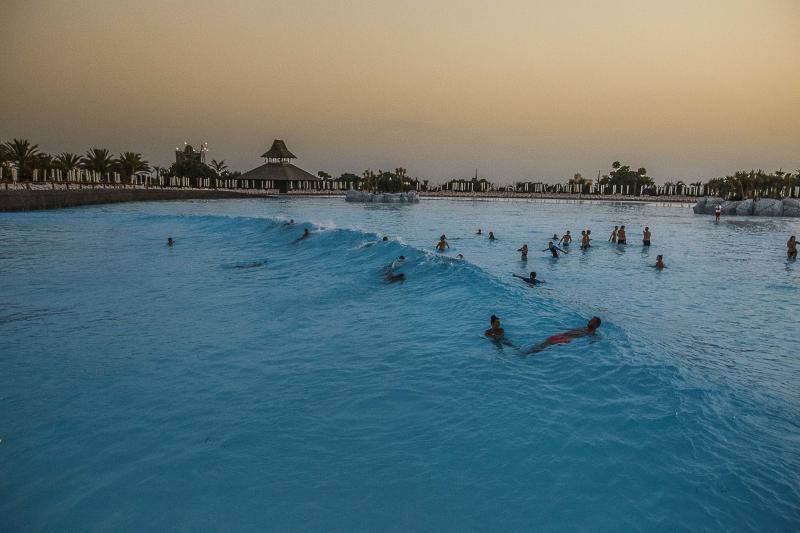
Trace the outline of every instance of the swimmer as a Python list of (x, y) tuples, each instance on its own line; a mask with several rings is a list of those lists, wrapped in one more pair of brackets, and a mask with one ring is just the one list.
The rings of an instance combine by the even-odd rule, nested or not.
[(558, 344), (565, 344), (576, 338), (596, 335), (596, 331), (600, 326), (602, 321), (599, 317), (593, 316), (588, 322), (587, 327), (573, 329), (550, 337), (543, 342), (531, 348), (527, 353), (538, 353), (550, 346)]
[(523, 261), (527, 261), (528, 251), (528, 246), (529, 245), (525, 244), (524, 245), (516, 251), (521, 252), (521, 260)]
[(714, 215), (715, 213), (715, 222), (719, 222), (721, 214), (721, 206), (719, 205), (718, 204), (715, 208)]
[(497, 340), (502, 340), (504, 335), (504, 330), (500, 324), (500, 319), (495, 315), (491, 315), (490, 319), (491, 327), (485, 331), (485, 336)]
[(168, 237), (167, 241), (167, 245), (168, 247), (172, 247), (174, 243), (174, 241), (172, 237)]
[(449, 248), (449, 244), (446, 239), (446, 235), (442, 235), (439, 242), (437, 243), (436, 247), (437, 251), (442, 252), (444, 252), (446, 248)]
[(545, 249), (541, 251), (550, 251), (552, 255), (554, 258), (558, 258), (559, 256), (558, 252), (560, 251), (563, 253), (568, 253), (567, 251), (562, 249), (558, 247), (551, 241), (549, 241), (548, 245), (549, 246)]
[(284, 224), (284, 226), (289, 226), (294, 225), (294, 221), (295, 220), (291, 219), (289, 221)]
[(617, 243), (618, 233), (618, 226), (614, 226), (614, 230), (612, 232), (610, 237), (609, 238), (609, 242), (616, 243)]
[(386, 242), (387, 241), (390, 239), (386, 236), (385, 235), (382, 239), (382, 241)]
[(464, 257), (461, 253), (457, 254), (456, 258), (459, 260), (463, 260), (464, 258)]
[(303, 235), (295, 240), (294, 243), (304, 240), (310, 237), (310, 233), (308, 228), (305, 228), (304, 231)]
[(569, 230), (567, 230), (564, 236), (560, 239), (559, 244), (563, 245), (564, 246), (569, 246), (571, 242), (572, 238)]
[(626, 244), (626, 239), (625, 226), (621, 225), (618, 231), (617, 238), (617, 243), (620, 244)]
[(657, 255), (656, 261), (655, 268), (660, 270), (665, 268), (665, 264), (663, 260), (663, 255)]
[(553, 241), (558, 242), (559, 240), (559, 238), (555, 232), (552, 238)]
[(590, 244), (590, 240), (589, 236), (585, 230), (581, 232), (581, 242), (580, 247), (582, 250), (586, 250), (589, 248)]
[(482, 231), (481, 228), (478, 228), (477, 233), (476, 231), (476, 235), (482, 235)]
[(492, 240), (496, 240), (496, 239), (492, 231), (490, 231), (489, 234), (488, 239), (494, 241)]
[(406, 278), (404, 273), (400, 273), (396, 274), (390, 274), (384, 277), (384, 280), (388, 282), (388, 283), (399, 282), (403, 282), (407, 279)]
[(643, 232), (643, 246), (650, 246), (651, 244), (651, 233), (649, 229), (649, 227), (645, 227), (645, 228)]
[(793, 234), (787, 242), (787, 259), (793, 260), (797, 258), (797, 245), (796, 238)]
[(533, 271), (531, 271), (528, 278), (515, 274), (511, 275), (518, 278), (531, 285), (535, 285), (543, 282), (535, 277), (538, 275)]

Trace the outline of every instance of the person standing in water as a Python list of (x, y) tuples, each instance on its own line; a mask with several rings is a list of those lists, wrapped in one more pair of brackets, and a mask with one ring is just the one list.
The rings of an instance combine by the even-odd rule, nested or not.
[(558, 243), (564, 246), (569, 246), (571, 242), (572, 238), (569, 230), (567, 230)]
[(436, 247), (437, 251), (442, 252), (446, 251), (444, 250), (448, 248), (449, 248), (449, 244), (446, 239), (445, 235), (442, 235), (439, 242), (437, 243)]
[(555, 232), (552, 238), (553, 241), (555, 242), (559, 242), (559, 238)]
[(500, 319), (495, 315), (491, 315), (490, 319), (491, 327), (484, 332), (485, 336), (498, 341), (503, 339), (504, 335), (504, 330), (500, 324)]
[(625, 226), (621, 225), (618, 231), (617, 236), (617, 243), (620, 244), (626, 244), (626, 239)]
[(492, 231), (490, 231), (489, 234), (488, 239), (492, 241), (496, 240), (496, 239)]
[(168, 237), (167, 241), (167, 245), (168, 247), (172, 247), (174, 243), (174, 241), (172, 237)]
[(609, 238), (609, 242), (616, 243), (617, 243), (618, 226), (614, 226), (614, 230), (612, 232), (610, 237)]
[(721, 206), (719, 205), (718, 204), (715, 208), (714, 215), (715, 213), (715, 222), (719, 222), (721, 214)]
[(797, 245), (796, 238), (793, 234), (787, 242), (787, 259), (793, 260), (797, 258)]
[(541, 251), (550, 251), (553, 257), (555, 258), (559, 258), (558, 252), (560, 251), (564, 253), (569, 253), (564, 250), (560, 248), (559, 248), (551, 241), (548, 242), (548, 247)]
[(655, 268), (660, 270), (665, 268), (665, 264), (663, 259), (663, 255), (658, 255), (656, 259), (656, 261)]
[(645, 227), (644, 231), (643, 232), (643, 245), (646, 246), (650, 246), (651, 244), (651, 233), (649, 229), (649, 227)]
[(477, 233), (476, 231), (476, 235), (482, 235), (482, 231), (481, 228), (478, 228)]
[(558, 344), (565, 344), (576, 338), (596, 335), (596, 331), (600, 326), (602, 321), (599, 317), (593, 316), (588, 322), (587, 326), (582, 328), (576, 328), (550, 337), (543, 342), (531, 348), (527, 353), (538, 353), (550, 346)]
[(529, 245), (525, 244), (521, 247), (517, 251), (521, 253), (521, 260), (523, 261), (527, 261), (528, 253), (528, 246)]
[(584, 229), (581, 233), (581, 241), (580, 248), (583, 250), (588, 250), (588, 249), (590, 245), (590, 240), (588, 235), (586, 231)]

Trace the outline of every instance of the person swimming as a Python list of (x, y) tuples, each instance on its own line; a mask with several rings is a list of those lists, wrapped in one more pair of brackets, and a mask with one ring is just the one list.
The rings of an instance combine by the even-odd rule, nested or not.
[(536, 278), (537, 275), (535, 271), (531, 271), (528, 277), (521, 276), (516, 274), (511, 275), (518, 278), (531, 285), (534, 285), (542, 283), (542, 281)]
[(617, 244), (626, 244), (626, 237), (625, 226), (621, 225), (618, 231), (617, 236)]
[(482, 235), (482, 231), (481, 228), (478, 228), (477, 233), (476, 231), (476, 235)]
[(560, 238), (559, 244), (560, 244), (564, 246), (569, 246), (571, 242), (572, 238), (569, 230), (567, 230), (565, 234)]
[(446, 237), (444, 234), (440, 237), (440, 241), (437, 243), (436, 247), (437, 251), (442, 252), (446, 251), (444, 250), (448, 248), (449, 248), (449, 244), (446, 239)]
[(797, 243), (796, 238), (793, 234), (787, 242), (787, 259), (793, 260), (797, 258)]
[(295, 243), (304, 240), (310, 237), (310, 232), (308, 228), (305, 228), (302, 236), (298, 238), (293, 242)]
[(655, 268), (660, 270), (665, 268), (665, 264), (663, 259), (663, 255), (657, 255), (656, 261)]
[(168, 237), (167, 241), (167, 245), (168, 247), (172, 247), (174, 243), (174, 241), (172, 237)]
[(559, 238), (555, 232), (552, 238), (553, 241), (558, 242), (559, 242)]
[(616, 243), (617, 243), (618, 233), (618, 226), (614, 226), (614, 228), (609, 238), (609, 242)]
[(388, 274), (388, 275), (384, 277), (384, 280), (389, 283), (398, 282), (403, 282), (407, 279), (404, 273), (399, 273), (397, 274)]
[(496, 315), (491, 315), (490, 320), (491, 327), (485, 331), (484, 335), (490, 338), (498, 341), (503, 339), (504, 335), (504, 329), (501, 327), (500, 320)]
[(463, 260), (464, 258), (464, 257), (461, 253), (457, 254), (456, 258), (459, 260)]
[(566, 254), (568, 252), (556, 246), (553, 242), (554, 241), (549, 241), (548, 245), (549, 246), (545, 249), (541, 251), (550, 251), (552, 255), (554, 258), (558, 258), (559, 256), (558, 252), (560, 251)]
[(382, 241), (386, 242), (387, 241), (389, 240), (388, 236), (383, 236)]
[(492, 240), (496, 240), (496, 239), (492, 231), (490, 231), (489, 234), (488, 239), (494, 241)]
[(534, 346), (526, 352), (531, 354), (540, 352), (550, 346), (560, 344), (566, 344), (577, 338), (596, 335), (596, 331), (600, 326), (602, 322), (598, 316), (593, 316), (588, 322), (586, 327), (576, 328), (550, 337), (543, 342)]
[(284, 226), (289, 226), (294, 225), (294, 219), (290, 219), (289, 221), (284, 224)]
[(650, 246), (651, 244), (651, 233), (649, 229), (649, 227), (645, 227), (645, 228), (643, 232), (643, 246)]
[(521, 260), (523, 261), (527, 261), (528, 255), (528, 246), (529, 245), (525, 244), (521, 247), (517, 251), (521, 253)]

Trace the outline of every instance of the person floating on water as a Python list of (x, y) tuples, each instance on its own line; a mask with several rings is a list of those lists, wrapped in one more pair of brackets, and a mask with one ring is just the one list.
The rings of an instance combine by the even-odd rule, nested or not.
[(552, 238), (553, 241), (555, 242), (559, 242), (559, 238), (555, 232)]
[(650, 246), (651, 244), (651, 233), (649, 229), (649, 227), (645, 227), (645, 228), (643, 232), (643, 246)]
[(523, 244), (523, 246), (516, 251), (521, 252), (521, 260), (523, 261), (527, 261), (528, 253), (528, 246), (527, 244)]
[(383, 279), (389, 283), (398, 282), (403, 282), (407, 279), (406, 278), (404, 273), (400, 273), (396, 274), (389, 274)]
[(449, 244), (446, 239), (446, 237), (444, 234), (440, 237), (440, 241), (437, 243), (436, 248), (439, 252), (443, 252), (446, 250), (445, 249), (449, 248)]
[(548, 243), (548, 247), (541, 251), (550, 251), (551, 253), (554, 258), (558, 258), (559, 256), (558, 252), (560, 251), (564, 253), (568, 253), (567, 251), (556, 246), (553, 242), (554, 241), (549, 241)]
[(534, 285), (542, 283), (542, 281), (536, 278), (537, 275), (535, 271), (531, 271), (528, 277), (521, 276), (516, 274), (511, 275), (518, 278), (531, 285)]
[(477, 233), (476, 231), (476, 235), (482, 235), (482, 231), (481, 228), (478, 228)]
[(609, 238), (609, 242), (616, 243), (617, 243), (618, 233), (618, 226), (614, 226), (614, 228)]
[(599, 317), (593, 316), (588, 322), (587, 326), (570, 330), (550, 337), (543, 342), (530, 348), (526, 353), (537, 353), (542, 351), (548, 347), (553, 345), (569, 343), (576, 338), (595, 335), (602, 322)]
[(656, 261), (655, 268), (660, 270), (665, 268), (665, 264), (663, 259), (663, 255), (658, 255), (656, 259)]
[(719, 205), (718, 204), (715, 208), (714, 215), (715, 213), (715, 222), (719, 222), (721, 214), (721, 206)]
[(617, 236), (617, 243), (621, 245), (627, 244), (626, 243), (626, 237), (625, 226), (621, 225), (618, 231)]
[(495, 340), (502, 340), (504, 336), (504, 330), (500, 324), (500, 319), (495, 315), (491, 315), (490, 319), (491, 327), (484, 332), (485, 336), (491, 338)]
[(560, 238), (559, 244), (565, 246), (569, 246), (571, 242), (572, 238), (569, 230), (567, 230), (565, 234)]
[(581, 231), (581, 241), (580, 248), (583, 250), (588, 250), (588, 249), (590, 245), (590, 239), (588, 234), (586, 230)]
[(284, 226), (289, 226), (294, 225), (294, 221), (295, 220), (291, 219), (289, 221), (284, 224)]
[(168, 247), (172, 247), (174, 243), (174, 241), (172, 237), (168, 237), (167, 241), (167, 245)]
[(304, 240), (310, 237), (310, 232), (308, 228), (305, 228), (302, 236), (298, 238), (293, 242), (295, 243)]
[(496, 239), (492, 231), (490, 231), (489, 234), (488, 239), (492, 241)]
[(793, 260), (797, 258), (797, 243), (796, 238), (793, 234), (787, 242), (787, 259)]

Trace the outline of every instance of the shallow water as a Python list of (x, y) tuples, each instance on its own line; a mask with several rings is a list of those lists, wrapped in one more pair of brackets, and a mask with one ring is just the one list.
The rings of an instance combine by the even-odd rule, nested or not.
[[(0, 516), (5, 530), (264, 530), (552, 529), (633, 530), (798, 530), (800, 522), (800, 368), (796, 346), (800, 264), (785, 261), (785, 241), (800, 225), (792, 219), (722, 219), (693, 215), (688, 207), (635, 204), (426, 200), (417, 205), (358, 205), (335, 198), (130, 204), (0, 216)], [(512, 347), (499, 347), (481, 337), (491, 313), (499, 314), (510, 340), (524, 348), (599, 314), (604, 321), (600, 334), (527, 357)], [(551, 234), (592, 228), (595, 246), (554, 260), (542, 251)], [(386, 284), (384, 268), (402, 253), (407, 282)], [(614, 223), (627, 225), (629, 245), (621, 249), (605, 242)], [(510, 276), (536, 270), (545, 284), (532, 289)], [(445, 255), (432, 252), (440, 233), (447, 233), (451, 247)], [(644, 224), (653, 230), (653, 247), (639, 245)], [(478, 227), (498, 235), (495, 243), (473, 234)], [(525, 242), (532, 249), (526, 264), (515, 250)], [(660, 272), (650, 266), (663, 253), (669, 268)], [(310, 239), (292, 244), (306, 226), (312, 230)], [(163, 245), (168, 234), (177, 240), (173, 249)]]

